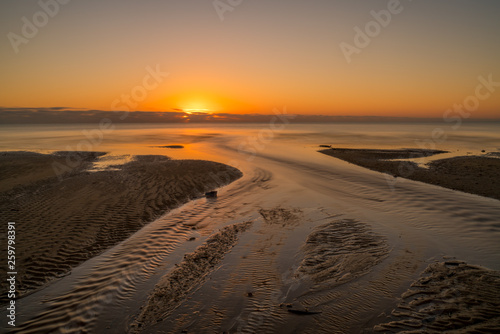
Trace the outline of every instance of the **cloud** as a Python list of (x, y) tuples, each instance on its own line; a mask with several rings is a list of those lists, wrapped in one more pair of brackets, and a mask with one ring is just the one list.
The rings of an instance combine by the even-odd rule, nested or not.
[[(243, 114), (221, 113), (185, 112), (181, 109), (175, 109), (175, 111), (156, 112), (144, 111), (135, 111), (131, 112), (119, 111), (86, 110), (60, 107), (48, 108), (4, 108), (0, 107), (0, 124), (60, 124), (97, 123), (104, 119), (108, 119), (117, 124), (124, 123), (264, 123), (269, 122), (276, 116), (273, 114)], [(343, 116), (321, 115), (295, 115), (293, 119), (293, 123), (323, 123), (368, 122), (372, 123), (377, 122), (390, 122), (435, 121), (438, 119), (424, 118), (388, 117), (376, 116)]]

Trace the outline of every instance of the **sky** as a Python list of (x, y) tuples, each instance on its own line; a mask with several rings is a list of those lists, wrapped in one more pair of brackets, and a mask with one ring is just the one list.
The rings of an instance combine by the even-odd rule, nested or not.
[(500, 118), (500, 2), (496, 0), (391, 0), (387, 1), (293, 0), (59, 0), (19, 1), (0, 1), (0, 108), (11, 110), (33, 108), (64, 108), (77, 110), (182, 111), (190, 113), (271, 114), (274, 109), (286, 108), (290, 113), (311, 115), (429, 117), (466, 113), (472, 118)]

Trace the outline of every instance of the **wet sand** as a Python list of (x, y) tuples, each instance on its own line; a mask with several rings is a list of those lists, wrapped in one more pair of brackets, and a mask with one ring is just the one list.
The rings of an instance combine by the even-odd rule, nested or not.
[(307, 276), (315, 282), (313, 289), (330, 288), (343, 284), (367, 273), (387, 256), (389, 252), (387, 241), (382, 237), (371, 233), (366, 225), (356, 221), (346, 219), (332, 222), (319, 226), (309, 235), (303, 248), (305, 255), (298, 272)]
[[(293, 234), (295, 229), (314, 217), (319, 217), (316, 211), (305, 215), (301, 210), (281, 207), (259, 210), (260, 216), (254, 224), (247, 222), (227, 226), (213, 235), (192, 253), (186, 254), (181, 262), (159, 280), (140, 313), (131, 325), (131, 332), (153, 333), (160, 331), (191, 333), (216, 331), (221, 327), (223, 332), (235, 333), (244, 332), (287, 332), (279, 328), (279, 323), (293, 323), (300, 320), (300, 316), (317, 316), (309, 320), (322, 320), (322, 313), (331, 311), (327, 305), (332, 290), (369, 273), (388, 256), (389, 250), (386, 238), (372, 232), (366, 224), (352, 220), (332, 220), (315, 228), (301, 240), (289, 245), (304, 255), (297, 258), (289, 276), (278, 275), (271, 263), (286, 242), (287, 234)], [(217, 320), (193, 324), (184, 320), (190, 316), (183, 313), (182, 306), (200, 298), (213, 307), (209, 313), (214, 311)], [(241, 249), (239, 234), (249, 229), (245, 236), (253, 239), (251, 249), (243, 246), (246, 254), (239, 258), (235, 264), (230, 258), (223, 262), (224, 255), (237, 246)], [(221, 293), (228, 298), (227, 303), (235, 306), (227, 310), (205, 294), (204, 286), (214, 288), (222, 283)], [(220, 282), (214, 268), (225, 266), (230, 274), (224, 282)], [(229, 314), (236, 311), (240, 313), (231, 324)], [(252, 286), (245, 286), (247, 278), (253, 280)], [(241, 303), (248, 304), (249, 313), (242, 307)], [(303, 324), (308, 323), (304, 318)], [(283, 284), (286, 289), (280, 288)]]
[[(326, 223), (312, 228), (306, 238), (294, 243), (299, 255), (288, 269), (289, 274), (278, 274), (274, 264), (286, 241), (286, 235), (319, 214), (313, 212), (306, 215), (298, 209), (277, 207), (260, 210), (261, 217), (253, 223), (242, 223), (228, 226), (213, 235), (192, 253), (186, 254), (181, 262), (161, 278), (130, 327), (130, 333), (187, 333), (210, 332), (233, 333), (375, 333), (440, 333), (450, 329), (457, 333), (489, 333), (500, 329), (500, 272), (454, 260), (431, 263), (414, 283), (408, 282), (409, 288), (398, 298), (396, 294), (402, 281), (418, 274), (414, 253), (407, 249), (390, 262), (383, 263), (395, 250), (390, 248), (387, 238), (372, 231), (367, 224), (349, 219), (333, 219)], [(240, 245), (239, 233), (248, 230), (246, 236), (251, 238), (252, 246)], [(197, 304), (195, 314), (186, 314), (186, 307)], [(382, 311), (386, 305), (395, 306), (388, 315)], [(232, 259), (224, 259), (235, 248)], [(224, 267), (226, 273), (216, 273)], [(376, 308), (365, 314), (367, 308)], [(253, 286), (246, 285), (248, 279)]]
[[(164, 156), (139, 156), (122, 166), (115, 166), (109, 170), (90, 172), (86, 171), (104, 153), (94, 152), (59, 152), (51, 155), (25, 152), (2, 152), (0, 156), (0, 174), (2, 178), (0, 190), (0, 208), (2, 221), (12, 221), (16, 223), (16, 235), (17, 287), (19, 295), (23, 296), (56, 278), (69, 274), (74, 267), (120, 242), (167, 211), (220, 186), (227, 184), (241, 177), (241, 172), (234, 168), (218, 163), (205, 161), (171, 160)], [(1, 248), (0, 255), (6, 259), (6, 248)], [(54, 164), (63, 173), (58, 175), (53, 168)], [(73, 167), (68, 167), (68, 162), (74, 162)], [(6, 282), (0, 286), (6, 291)], [(4, 244), (5, 233), (1, 237)]]
[(375, 332), (392, 333), (404, 332), (409, 333), (440, 333), (444, 332), (461, 333), (496, 333), (500, 328), (500, 272), (491, 270), (478, 266), (470, 265), (462, 261), (454, 261), (438, 262), (429, 265), (418, 280), (411, 285), (410, 289), (401, 295), (401, 301), (387, 318), (387, 322), (374, 326)]
[(199, 286), (206, 279), (208, 275), (220, 262), (224, 256), (236, 243), (239, 235), (250, 227), (251, 223), (247, 222), (228, 226), (211, 236), (204, 244), (199, 247), (192, 253), (185, 255), (183, 261), (175, 266), (172, 272), (162, 277), (149, 297), (147, 303), (141, 313), (131, 326), (130, 332), (136, 333), (144, 330), (152, 324), (155, 324), (167, 318), (175, 307), (182, 303), (188, 294)]
[(412, 159), (431, 156), (442, 153), (448, 153), (445, 151), (416, 149), (386, 150), (330, 148), (332, 149), (319, 150), (321, 153), (341, 159), (360, 166), (391, 175), (393, 177), (401, 177), (436, 185), (447, 188), (493, 198), (500, 199), (500, 159), (486, 156), (463, 156), (431, 161), (428, 168), (423, 168), (411, 161), (390, 161), (394, 159)]

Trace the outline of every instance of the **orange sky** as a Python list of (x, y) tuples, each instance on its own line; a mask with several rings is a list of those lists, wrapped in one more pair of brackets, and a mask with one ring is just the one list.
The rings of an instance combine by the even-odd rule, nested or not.
[[(219, 16), (211, 1), (91, 1), (62, 4), (56, 13), (28, 42), (15, 46), (8, 37), (1, 40), (0, 107), (63, 107), (107, 110), (126, 108), (132, 110), (169, 111), (177, 109), (237, 113), (269, 113), (275, 108), (287, 107), (292, 113), (336, 115), (363, 115), (441, 117), (446, 110), (475, 96), (480, 76), (500, 83), (499, 4), (494, 1), (401, 1), (398, 14), (393, 13), (386, 27), (379, 26), (380, 31), (348, 61), (341, 48), (342, 42), (356, 47), (354, 28), (375, 22), (372, 12), (388, 11), (387, 1), (275, 1), (244, 2)], [(30, 19), (42, 9), (34, 2), (2, 2), (0, 6), (1, 28), (5, 37), (12, 33), (22, 37), (24, 17)], [(500, 92), (492, 91), (471, 113), (474, 118), (500, 118)], [(155, 81), (149, 72), (157, 68), (169, 74)]]

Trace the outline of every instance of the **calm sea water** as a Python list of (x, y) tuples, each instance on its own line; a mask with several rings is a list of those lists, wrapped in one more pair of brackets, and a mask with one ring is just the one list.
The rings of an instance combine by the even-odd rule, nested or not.
[[(140, 154), (164, 154), (176, 158), (204, 159), (208, 157), (206, 143), (231, 143), (238, 152), (245, 154), (265, 151), (271, 142), (304, 146), (316, 146), (320, 144), (328, 144), (337, 147), (360, 148), (432, 148), (452, 151), (462, 155), (479, 153), (483, 150), (496, 152), (500, 151), (500, 123), (464, 123), (459, 127), (454, 129), (449, 123), (390, 123), (300, 124), (230, 124), (218, 125), (196, 124), (114, 124), (112, 130), (99, 128), (98, 124), (30, 125), (0, 125), (0, 151), (22, 150), (44, 152), (63, 150), (88, 150), (109, 152), (115, 155)], [(165, 149), (157, 146), (179, 144), (185, 146), (184, 150)], [(218, 160), (215, 155), (210, 158)]]

